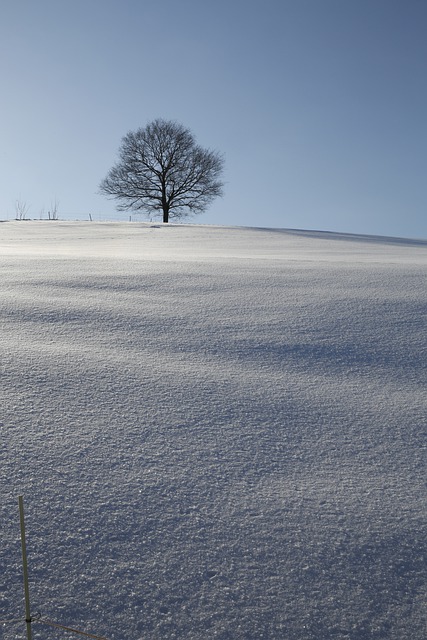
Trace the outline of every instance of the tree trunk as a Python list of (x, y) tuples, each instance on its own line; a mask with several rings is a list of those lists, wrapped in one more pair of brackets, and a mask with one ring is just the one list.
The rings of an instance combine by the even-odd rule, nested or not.
[(169, 204), (167, 200), (166, 193), (166, 185), (164, 179), (162, 182), (162, 201), (163, 219), (163, 223), (168, 223), (169, 219)]

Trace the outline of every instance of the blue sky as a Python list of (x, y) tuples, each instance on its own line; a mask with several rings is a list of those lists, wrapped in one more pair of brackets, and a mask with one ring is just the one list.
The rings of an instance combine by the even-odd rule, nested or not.
[(427, 238), (427, 1), (419, 0), (101, 0), (2, 0), (0, 10), (0, 67), (2, 95), (0, 130), (0, 218), (14, 217), (16, 199), (27, 202), (30, 216), (37, 218), (57, 198), (60, 216), (108, 216), (115, 213), (115, 203), (97, 194), (98, 184), (116, 160), (121, 137), (157, 117), (176, 120), (192, 130), (200, 144), (226, 154), (225, 196), (194, 220), (200, 223), (309, 229)]

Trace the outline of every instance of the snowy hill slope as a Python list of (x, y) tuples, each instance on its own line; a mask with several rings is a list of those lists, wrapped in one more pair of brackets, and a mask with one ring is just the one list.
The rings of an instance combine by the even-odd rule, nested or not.
[[(17, 495), (25, 495), (32, 611), (56, 621), (116, 640), (164, 639), (423, 640), (426, 629), (425, 503), (427, 398), (427, 242), (313, 232), (130, 223), (10, 222), (0, 223), (0, 402), (0, 524), (0, 619), (24, 617)], [(33, 637), (48, 640), (66, 636), (41, 622), (33, 622)], [(23, 623), (0, 624), (1, 640), (25, 637)]]

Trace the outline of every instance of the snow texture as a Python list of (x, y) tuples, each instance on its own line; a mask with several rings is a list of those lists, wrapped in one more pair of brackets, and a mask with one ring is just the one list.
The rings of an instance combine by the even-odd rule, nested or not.
[[(427, 396), (427, 241), (286, 230), (132, 223), (28, 222), (0, 223), (1, 402), (0, 505), (0, 619), (21, 618), (17, 623), (0, 624), (1, 640), (25, 638), (18, 495), (24, 495), (32, 613), (113, 640), (171, 639), (272, 640), (424, 640), (426, 636), (426, 508), (425, 504)], [(39, 621), (32, 624), (34, 639), (51, 640), (70, 636)]]

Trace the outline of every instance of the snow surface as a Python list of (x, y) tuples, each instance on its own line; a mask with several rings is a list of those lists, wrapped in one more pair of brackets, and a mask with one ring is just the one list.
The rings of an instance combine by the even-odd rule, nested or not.
[[(32, 222), (0, 223), (1, 402), (0, 513), (0, 619), (24, 618), (24, 611), (17, 495), (24, 494), (32, 613), (114, 640), (162, 639), (425, 640), (426, 571), (425, 436), (427, 417), (427, 241), (286, 230), (130, 223)], [(40, 622), (32, 623), (34, 638), (48, 640), (72, 636)], [(0, 624), (1, 640), (25, 638), (24, 623)]]

